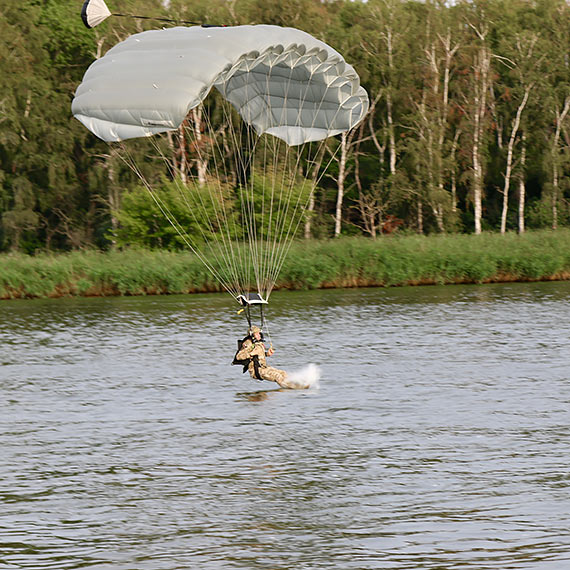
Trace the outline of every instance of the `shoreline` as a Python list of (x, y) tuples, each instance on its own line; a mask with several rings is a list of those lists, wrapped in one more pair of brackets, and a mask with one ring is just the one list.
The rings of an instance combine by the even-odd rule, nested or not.
[[(570, 281), (570, 272), (564, 274), (538, 278), (522, 278), (508, 275), (477, 281), (469, 279), (452, 281), (444, 283), (429, 279), (406, 282), (395, 285), (389, 285), (373, 283), (326, 283), (312, 290), (345, 289), (387, 288), (410, 287), (450, 286), (459, 285), (479, 285), (509, 283), (529, 283)], [(45, 295), (38, 295), (30, 294), (25, 291), (4, 291), (0, 296), (0, 301), (46, 299), (77, 298), (100, 298), (150, 296), (193, 295), (219, 293), (227, 293), (223, 288), (208, 288), (183, 291), (163, 291), (152, 288), (148, 289), (135, 292), (128, 292), (122, 293), (115, 289), (111, 289), (94, 292), (75, 293), (71, 291), (61, 291), (57, 290)], [(300, 287), (276, 286), (272, 291), (297, 291), (308, 289)]]
[[(440, 235), (426, 236), (411, 235), (385, 236), (375, 240), (364, 238), (299, 241), (294, 244), (273, 290), (289, 290), (382, 287), (553, 281), (570, 281), (570, 229), (540, 231), (523, 234)], [(7, 254), (0, 255), (0, 300), (75, 297), (104, 297), (211, 293), (224, 291), (193, 253), (128, 249), (108, 252), (89, 251), (39, 255)]]

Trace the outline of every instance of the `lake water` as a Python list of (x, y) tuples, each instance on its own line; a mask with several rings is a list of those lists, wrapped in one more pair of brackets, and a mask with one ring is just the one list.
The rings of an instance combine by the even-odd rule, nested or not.
[(275, 365), (292, 371), (312, 362), (322, 369), (320, 388), (306, 391), (277, 390), (229, 365), (245, 322), (228, 295), (14, 301), (0, 302), (0, 569), (219, 570), (229, 568), (278, 570), (339, 569), (522, 569), (570, 569), (570, 283), (554, 283), (287, 292), (272, 295), (269, 315)]

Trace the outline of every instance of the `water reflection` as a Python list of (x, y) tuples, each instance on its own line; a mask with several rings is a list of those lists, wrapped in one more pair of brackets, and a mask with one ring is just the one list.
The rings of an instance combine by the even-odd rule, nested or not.
[(562, 569), (570, 558), (570, 478), (566, 464), (570, 394), (567, 342), (570, 331), (570, 283), (540, 283), (479, 286), (316, 291), (274, 294), (270, 312), (275, 364), (293, 370), (313, 361), (324, 371), (320, 389), (302, 392), (273, 389), (228, 366), (245, 325), (224, 295), (148, 298), (11, 301), (0, 304), (0, 444), (4, 458), (0, 466), (0, 568), (59, 569), (86, 567), (119, 570), (172, 570), (180, 568), (381, 569)]
[(279, 392), (283, 392), (286, 390), (279, 388), (274, 388), (267, 390), (261, 390), (249, 392), (245, 392), (237, 393), (236, 396), (239, 399), (244, 399), (251, 402), (262, 402), (267, 400), (272, 397)]

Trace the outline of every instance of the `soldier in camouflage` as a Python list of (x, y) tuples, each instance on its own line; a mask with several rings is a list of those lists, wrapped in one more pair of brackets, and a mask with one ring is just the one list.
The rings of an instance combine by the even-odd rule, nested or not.
[(288, 387), (286, 379), (288, 374), (284, 371), (268, 366), (265, 358), (274, 355), (274, 350), (270, 347), (266, 352), (261, 335), (261, 329), (256, 326), (252, 326), (249, 331), (249, 335), (243, 342), (235, 357), (237, 361), (249, 361), (247, 368), (252, 378), (275, 382), (283, 387)]

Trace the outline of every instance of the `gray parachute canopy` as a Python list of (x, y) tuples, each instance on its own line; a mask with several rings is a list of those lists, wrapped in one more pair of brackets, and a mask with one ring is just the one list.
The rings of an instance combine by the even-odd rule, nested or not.
[(284, 140), (290, 146), (318, 140), (349, 130), (361, 120), (368, 110), (368, 97), (354, 69), (331, 47), (300, 30), (268, 25), (227, 27), (180, 27), (139, 33), (116, 45), (89, 67), (72, 103), (72, 114), (98, 137), (106, 141), (116, 141), (174, 130), (179, 127), (190, 110), (202, 102), (214, 85), (237, 110), (243, 119), (260, 134), (267, 133)]

